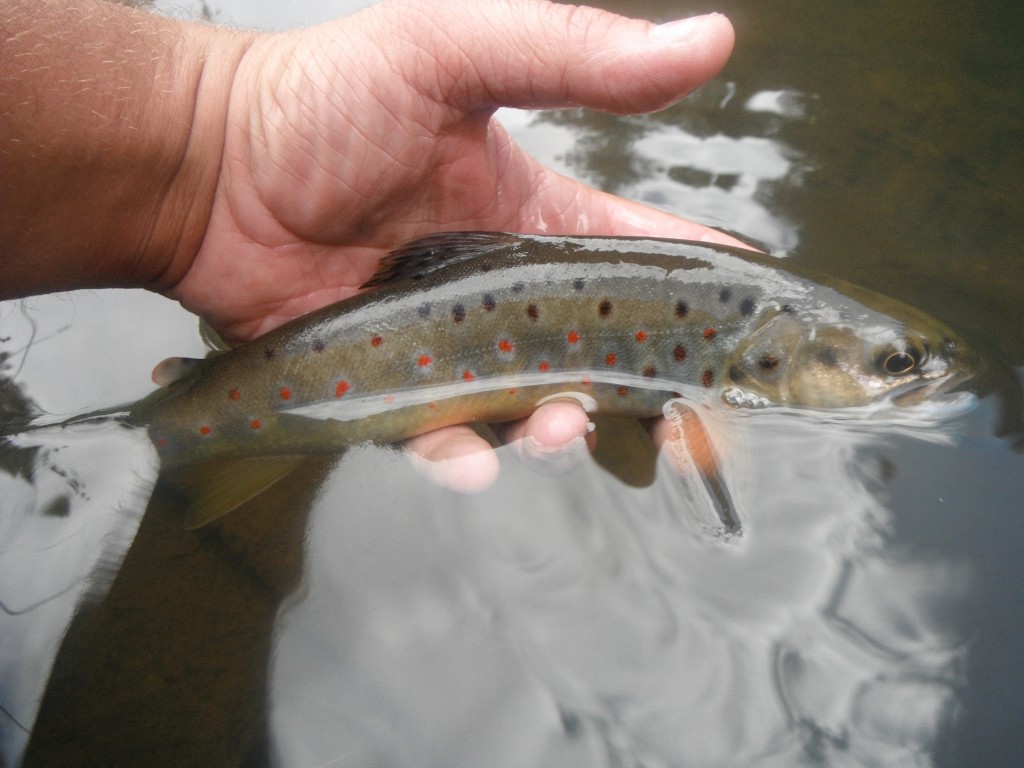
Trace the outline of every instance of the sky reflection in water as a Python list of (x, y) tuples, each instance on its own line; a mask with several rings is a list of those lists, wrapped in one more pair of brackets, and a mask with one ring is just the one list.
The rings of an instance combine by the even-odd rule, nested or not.
[(326, 484), (312, 512), (303, 596), (282, 612), (271, 690), (274, 741), (283, 765), (321, 765), (342, 757), (360, 765), (474, 765), (484, 756), (500, 765), (669, 765), (930, 764), (929, 754), (957, 711), (953, 687), (962, 681), (965, 629), (954, 616), (970, 592), (971, 568), (964, 564), (890, 548), (892, 513), (883, 502), (887, 473), (896, 471), (877, 447), (921, 439), (892, 430), (824, 425), (807, 416), (758, 414), (751, 417), (716, 406), (702, 409), (712, 421), (745, 534), (728, 542), (711, 535), (685, 502), (683, 486), (663, 465), (653, 487), (630, 488), (589, 462), (562, 478), (542, 477), (524, 468), (503, 448), (503, 475), (496, 488), (471, 500), (424, 487), (402, 460), (378, 448), (350, 453)]

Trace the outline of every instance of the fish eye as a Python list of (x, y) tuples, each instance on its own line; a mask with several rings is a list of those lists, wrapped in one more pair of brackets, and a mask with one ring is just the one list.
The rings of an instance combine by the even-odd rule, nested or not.
[(893, 375), (898, 375), (907, 373), (914, 369), (916, 365), (916, 361), (910, 354), (903, 352), (893, 352), (883, 361), (883, 367), (886, 372)]
[(882, 352), (877, 359), (878, 367), (886, 373), (895, 376), (908, 374), (917, 368), (922, 362), (924, 354), (909, 344), (906, 349), (888, 349)]

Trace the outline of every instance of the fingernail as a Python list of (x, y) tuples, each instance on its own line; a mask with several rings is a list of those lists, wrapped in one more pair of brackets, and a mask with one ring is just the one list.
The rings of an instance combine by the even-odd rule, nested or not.
[(706, 20), (711, 17), (720, 14), (707, 14), (699, 16), (691, 17), (661, 24), (652, 28), (650, 33), (652, 37), (660, 41), (677, 43), (690, 41), (703, 34)]

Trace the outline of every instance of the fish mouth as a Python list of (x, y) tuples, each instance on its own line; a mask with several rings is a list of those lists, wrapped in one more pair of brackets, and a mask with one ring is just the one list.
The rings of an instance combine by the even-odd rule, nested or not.
[(908, 383), (896, 391), (890, 401), (899, 406), (914, 405), (919, 404), (926, 399), (952, 390), (975, 376), (983, 367), (982, 359), (973, 351), (951, 341), (946, 341), (946, 349), (954, 354), (934, 355), (920, 372), (917, 379)]
[(949, 391), (972, 376), (975, 370), (951, 371), (947, 370), (930, 374), (908, 384), (893, 395), (891, 402), (898, 406), (910, 406), (919, 404), (925, 400), (939, 394)]
[(903, 407), (917, 405), (926, 399), (947, 389), (948, 378), (944, 377), (940, 379), (913, 383), (890, 399), (895, 405)]

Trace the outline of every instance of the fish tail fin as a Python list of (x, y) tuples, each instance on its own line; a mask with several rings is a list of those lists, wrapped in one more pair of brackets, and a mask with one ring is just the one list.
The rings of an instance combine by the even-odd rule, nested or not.
[(103, 424), (111, 421), (120, 422), (128, 422), (132, 407), (131, 403), (105, 408), (74, 415), (66, 418), (55, 417), (51, 415), (37, 413), (7, 421), (0, 432), (0, 437), (7, 438), (43, 430), (58, 430), (81, 424)]

